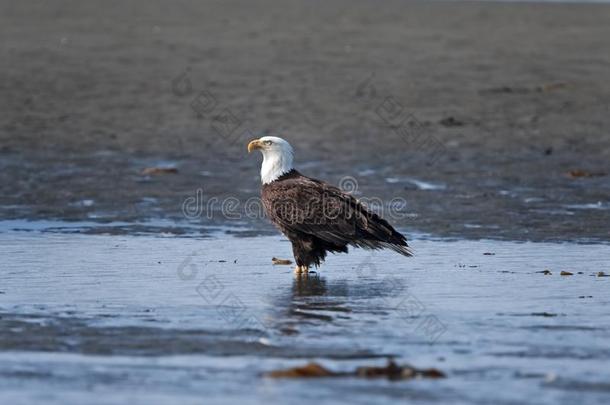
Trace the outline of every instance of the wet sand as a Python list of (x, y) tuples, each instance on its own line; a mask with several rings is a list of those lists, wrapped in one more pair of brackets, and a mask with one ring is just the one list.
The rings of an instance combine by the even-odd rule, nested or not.
[[(241, 224), (258, 233), (273, 232), (261, 218), (229, 220), (215, 206), (199, 218), (184, 218), (181, 204), (201, 188), (203, 201), (235, 197), (241, 204), (259, 193), (259, 157), (245, 155), (245, 142), (254, 135), (269, 134), (285, 136), (295, 145), (297, 165), (304, 173), (336, 183), (345, 176), (357, 178), (359, 197), (381, 198), (387, 205), (395, 196), (407, 200), (406, 215), (391, 220), (404, 230), (460, 238), (491, 238), (546, 241), (608, 241), (610, 217), (610, 128), (608, 123), (610, 94), (610, 6), (601, 4), (563, 4), (387, 1), (380, 7), (376, 1), (294, 2), (266, 1), (254, 7), (250, 2), (138, 1), (124, 3), (56, 1), (50, 2), (10, 2), (0, 6), (1, 47), (0, 113), (0, 217), (108, 222), (164, 219), (175, 224), (174, 233), (184, 232), (184, 224)], [(178, 168), (178, 173), (159, 176), (140, 175), (143, 168), (162, 165)], [(600, 176), (571, 178), (565, 173), (578, 169)]]
[[(4, 2), (0, 7), (0, 223), (0, 402), (5, 403), (224, 403), (398, 403), (604, 403), (610, 392), (608, 278), (595, 276), (600, 271), (610, 274), (610, 167), (610, 5), (449, 2), (300, 1), (226, 2), (173, 1), (87, 2), (61, 0), (53, 2)], [(257, 212), (259, 156), (246, 156), (246, 141), (263, 134), (282, 135), (295, 146), (298, 170), (346, 187), (359, 198), (381, 202), (381, 212), (411, 239), (417, 256), (411, 260), (386, 252), (331, 256), (319, 273), (296, 279), (290, 267), (271, 266), (270, 257), (290, 257), (290, 246)], [(448, 374), (446, 379), (396, 382), (343, 378), (328, 380), (271, 380), (261, 374), (314, 360), (336, 371), (385, 363), (387, 357), (422, 368), (435, 367)], [(144, 174), (144, 168), (170, 169), (163, 174)]]
[[(595, 277), (600, 270), (610, 274), (610, 249), (604, 245), (428, 240), (413, 240), (416, 256), (410, 259), (388, 252), (354, 251), (348, 255), (332, 255), (319, 273), (298, 279), (287, 266), (271, 266), (271, 257), (290, 257), (289, 243), (278, 236), (242, 238), (216, 232), (211, 238), (87, 235), (50, 231), (48, 226), (26, 232), (8, 231), (1, 222), (0, 255), (3, 259), (0, 298), (0, 401), (4, 403), (45, 403), (52, 404), (111, 403), (158, 404), (171, 402), (228, 404), (289, 403), (394, 403), (406, 400), (411, 403), (537, 403), (604, 403), (610, 393), (608, 289), (609, 277)], [(390, 355), (399, 363), (438, 368), (448, 375), (446, 379), (401, 381), (350, 378), (278, 380), (263, 377), (263, 373), (316, 361), (334, 370), (352, 370), (357, 366), (383, 365)], [(561, 271), (573, 271), (573, 276), (560, 276)], [(549, 268), (553, 275), (538, 273)]]

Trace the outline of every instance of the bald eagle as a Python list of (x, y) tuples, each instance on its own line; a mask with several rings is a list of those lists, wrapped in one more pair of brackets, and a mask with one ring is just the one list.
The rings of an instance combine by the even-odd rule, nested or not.
[(308, 272), (310, 265), (319, 266), (328, 253), (348, 252), (348, 245), (368, 249), (379, 249), (388, 248), (406, 256), (412, 256), (405, 237), (377, 214), (369, 210), (352, 196), (329, 184), (303, 175), (293, 168), (293, 149), (287, 141), (278, 137), (266, 136), (251, 141), (248, 145), (248, 151), (261, 150), (263, 157), (261, 171), (263, 207), (266, 215), (283, 234), (290, 240), (296, 265), (295, 272)]

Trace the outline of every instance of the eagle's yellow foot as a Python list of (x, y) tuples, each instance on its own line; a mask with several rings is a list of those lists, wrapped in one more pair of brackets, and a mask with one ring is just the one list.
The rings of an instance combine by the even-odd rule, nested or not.
[(294, 273), (297, 274), (308, 274), (309, 270), (308, 266), (301, 266), (297, 265), (294, 270)]

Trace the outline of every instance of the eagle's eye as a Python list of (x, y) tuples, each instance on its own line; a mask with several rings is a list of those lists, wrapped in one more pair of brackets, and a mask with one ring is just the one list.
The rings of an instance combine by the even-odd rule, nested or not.
[(266, 140), (262, 143), (267, 146), (268, 146), (272, 144), (272, 141), (268, 140)]

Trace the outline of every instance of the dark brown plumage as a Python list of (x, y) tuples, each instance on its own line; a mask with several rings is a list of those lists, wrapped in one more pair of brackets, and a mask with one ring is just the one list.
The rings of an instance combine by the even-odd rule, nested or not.
[(367, 209), (352, 196), (343, 192), (338, 188), (321, 181), (307, 177), (293, 169), (275, 180), (262, 186), (262, 199), (266, 214), (279, 230), (291, 241), (295, 260), (298, 266), (319, 266), (329, 252), (347, 252), (350, 245), (367, 249), (379, 249), (388, 248), (406, 256), (412, 256), (405, 237), (394, 229), (387, 221)]

